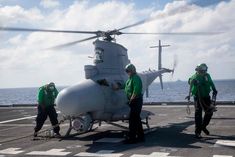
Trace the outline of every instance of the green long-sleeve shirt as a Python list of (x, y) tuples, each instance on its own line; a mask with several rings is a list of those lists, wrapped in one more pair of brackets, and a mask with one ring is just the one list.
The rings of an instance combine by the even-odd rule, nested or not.
[(53, 106), (55, 104), (55, 100), (58, 94), (58, 92), (56, 88), (55, 87), (53, 91), (52, 89), (52, 91), (46, 88), (46, 86), (43, 86), (39, 88), (38, 97), (38, 101), (39, 105), (44, 105), (46, 107)]
[(211, 89), (216, 90), (215, 86), (209, 74), (208, 73), (202, 74), (196, 73), (191, 77), (189, 79), (189, 83), (191, 86), (191, 92), (193, 96), (208, 97), (211, 91)]
[(136, 74), (135, 74), (131, 76), (130, 76), (128, 80), (126, 81), (125, 86), (125, 92), (128, 98), (129, 100), (133, 94), (138, 97), (139, 96), (141, 96), (142, 92), (142, 82), (140, 77)]

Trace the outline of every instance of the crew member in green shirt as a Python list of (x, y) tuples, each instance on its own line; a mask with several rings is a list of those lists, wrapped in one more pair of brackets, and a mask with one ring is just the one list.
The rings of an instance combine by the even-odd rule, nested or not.
[[(201, 138), (201, 131), (203, 131), (206, 135), (210, 134), (206, 127), (209, 123), (211, 119), (213, 114), (214, 106), (211, 105), (211, 100), (210, 96), (211, 88), (213, 91), (213, 95), (217, 95), (217, 91), (213, 82), (210, 76), (207, 72), (208, 67), (205, 63), (201, 63), (203, 64), (198, 65), (195, 70), (197, 72), (191, 77), (190, 77), (188, 82), (190, 85), (190, 89), (189, 96), (185, 97), (190, 101), (190, 97), (191, 93), (194, 98), (195, 106), (195, 134), (196, 138)], [(203, 120), (202, 117), (202, 110), (204, 110), (205, 114)]]
[(56, 136), (60, 136), (59, 130), (60, 132), (60, 127), (55, 125), (58, 125), (58, 121), (57, 118), (58, 116), (54, 107), (55, 103), (55, 100), (58, 94), (58, 92), (53, 82), (50, 83), (45, 85), (39, 88), (38, 97), (38, 105), (37, 110), (38, 108), (38, 113), (36, 119), (36, 125), (34, 129), (35, 130), (34, 135), (34, 137), (36, 137), (38, 133), (38, 132), (42, 127), (44, 123), (47, 118), (48, 115), (52, 125), (53, 126), (57, 126), (53, 128), (53, 129)]
[(129, 119), (129, 134), (128, 138), (123, 142), (125, 143), (131, 143), (142, 142), (145, 140), (144, 137), (144, 133), (140, 116), (141, 111), (143, 102), (142, 89), (142, 83), (141, 78), (137, 75), (135, 66), (132, 64), (128, 64), (125, 69), (127, 74), (128, 74), (129, 78), (126, 82), (125, 85), (125, 92), (129, 101), (130, 112)]

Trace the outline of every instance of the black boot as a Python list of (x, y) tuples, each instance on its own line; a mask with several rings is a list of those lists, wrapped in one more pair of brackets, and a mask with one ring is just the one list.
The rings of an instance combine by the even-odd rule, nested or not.
[(210, 135), (210, 133), (205, 126), (202, 130), (206, 135)]
[(35, 131), (33, 135), (35, 137), (37, 137), (38, 133)]
[(59, 133), (55, 133), (54, 137), (59, 138), (61, 137), (61, 134)]
[(195, 138), (197, 139), (201, 139), (202, 137), (200, 133), (195, 133)]
[(202, 138), (201, 133), (201, 129), (197, 128), (196, 127), (195, 134), (195, 138), (199, 139)]

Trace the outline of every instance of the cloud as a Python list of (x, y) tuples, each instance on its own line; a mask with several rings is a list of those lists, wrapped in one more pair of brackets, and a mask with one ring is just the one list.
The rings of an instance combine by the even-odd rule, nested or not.
[(55, 8), (59, 6), (60, 4), (58, 0), (41, 0), (40, 5), (45, 8), (47, 9), (50, 8)]
[(36, 8), (34, 8), (27, 10), (21, 7), (22, 6), (15, 5), (17, 6), (5, 6), (1, 7), (0, 5), (0, 25), (3, 26), (3, 25), (16, 24), (20, 22), (23, 22), (28, 23), (28, 22), (32, 23), (38, 20), (40, 20), (44, 17), (41, 14), (40, 10)]
[(16, 36), (15, 36), (11, 38), (10, 38), (8, 42), (9, 42), (9, 44), (15, 45), (19, 44), (22, 40), (22, 35), (20, 34)]
[[(149, 49), (149, 46), (156, 45), (161, 38), (163, 44), (170, 44), (170, 47), (163, 49), (163, 67), (171, 68), (173, 63), (174, 54), (177, 54), (179, 63), (175, 73), (175, 80), (178, 79), (186, 80), (194, 71), (195, 66), (199, 63), (204, 62), (208, 64), (213, 77), (217, 79), (230, 78), (235, 78), (235, 74), (230, 72), (235, 68), (235, 48), (234, 29), (235, 24), (233, 12), (235, 8), (234, 0), (229, 2), (222, 2), (214, 7), (202, 7), (180, 1), (175, 1), (166, 5), (163, 10), (156, 10), (152, 8), (137, 9), (134, 3), (126, 3), (118, 1), (107, 1), (93, 5), (88, 1), (76, 1), (67, 8), (52, 10), (44, 16), (39, 8), (25, 9), (19, 6), (5, 7), (0, 7), (0, 19), (8, 24), (15, 26), (19, 24), (25, 23), (44, 28), (51, 29), (80, 30), (89, 30), (93, 31), (100, 30), (110, 30), (131, 24), (150, 16), (158, 19), (147, 24), (124, 30), (122, 31), (129, 32), (197, 32), (208, 31), (225, 32), (219, 35), (209, 36), (164, 36), (138, 35), (123, 35), (117, 37), (117, 42), (128, 48), (128, 55), (139, 71), (145, 70), (149, 68), (157, 68), (157, 49)], [(0, 77), (0, 87), (25, 86), (38, 86), (46, 82), (54, 81), (58, 84), (63, 85), (73, 84), (84, 79), (84, 64), (92, 64), (92, 60), (87, 57), (92, 56), (93, 50), (92, 40), (58, 51), (46, 51), (42, 49), (52, 46), (89, 37), (88, 35), (78, 34), (44, 33), (33, 32), (35, 33), (18, 33), (16, 34), (4, 33), (4, 42), (1, 42), (0, 49), (0, 75), (5, 77)], [(222, 74), (216, 70), (222, 67), (228, 69)], [(165, 75), (164, 79), (170, 81), (169, 76)]]

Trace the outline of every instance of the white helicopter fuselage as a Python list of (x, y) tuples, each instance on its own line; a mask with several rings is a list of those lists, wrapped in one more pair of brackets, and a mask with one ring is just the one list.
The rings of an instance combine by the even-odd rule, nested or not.
[(125, 71), (125, 66), (130, 62), (127, 55), (127, 49), (120, 45), (112, 42), (96, 40), (94, 43), (95, 47), (94, 65), (85, 65), (85, 70), (86, 80), (76, 85), (66, 88), (59, 93), (56, 103), (61, 111), (64, 115), (77, 116), (81, 115), (85, 113), (90, 113), (93, 117), (91, 118), (106, 119), (111, 116), (105, 113), (111, 113), (111, 111), (116, 111), (116, 109), (123, 107), (127, 100), (127, 99), (123, 90), (117, 91), (112, 90), (112, 84), (120, 82), (119, 83), (123, 84), (128, 77)]

